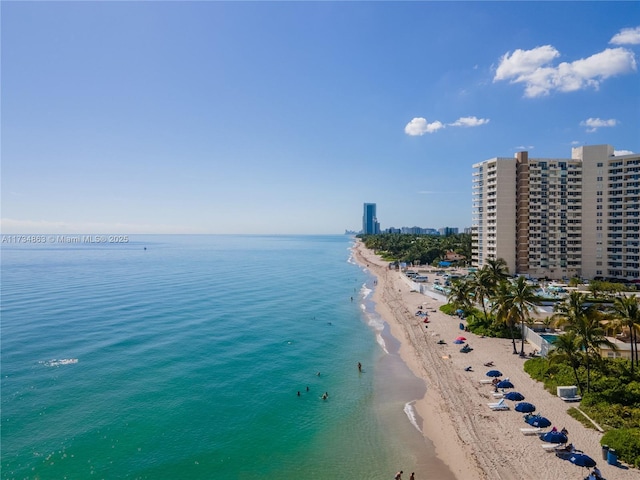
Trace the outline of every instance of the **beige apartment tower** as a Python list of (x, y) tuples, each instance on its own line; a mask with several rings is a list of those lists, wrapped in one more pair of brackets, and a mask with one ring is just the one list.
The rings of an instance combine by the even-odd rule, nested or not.
[(473, 264), (481, 268), (489, 259), (504, 258), (510, 273), (528, 275), (532, 277), (557, 279), (579, 277), (591, 279), (599, 277), (631, 280), (640, 279), (640, 154), (614, 155), (613, 146), (597, 145), (573, 148), (571, 158), (529, 158), (528, 152), (519, 152), (512, 158), (494, 158), (473, 165)]

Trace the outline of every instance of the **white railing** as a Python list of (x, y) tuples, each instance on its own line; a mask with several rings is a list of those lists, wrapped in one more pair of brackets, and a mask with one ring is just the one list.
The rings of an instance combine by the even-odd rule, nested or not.
[(524, 325), (523, 335), (525, 340), (536, 347), (538, 351), (541, 356), (545, 357), (552, 348), (552, 344), (546, 340), (540, 335), (528, 327)]

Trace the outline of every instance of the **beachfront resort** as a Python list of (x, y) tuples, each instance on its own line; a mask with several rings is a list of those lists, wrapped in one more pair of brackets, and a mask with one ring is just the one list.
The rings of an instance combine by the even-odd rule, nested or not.
[(606, 278), (628, 281), (640, 281), (640, 154), (615, 155), (612, 145), (595, 145), (573, 148), (571, 158), (529, 158), (528, 151), (518, 152), (514, 158), (495, 158), (474, 164), (473, 177), (473, 264), (480, 268), (491, 259), (501, 258), (506, 262), (509, 272), (538, 278), (565, 279), (576, 277), (589, 279)]
[[(405, 241), (363, 237), (366, 246), (375, 251), (409, 291), (439, 302), (438, 311), (450, 315), (467, 337), (510, 339), (513, 352), (524, 359), (522, 370), (545, 386), (547, 394), (568, 403), (563, 411), (583, 424), (580, 428), (595, 430), (592, 440), (602, 444), (604, 461), (619, 468), (640, 464), (640, 394), (638, 344), (640, 329), (640, 154), (617, 154), (611, 145), (573, 147), (570, 158), (530, 158), (527, 151), (518, 152), (514, 158), (496, 157), (473, 165), (473, 223), (470, 236), (440, 241), (415, 237)], [(494, 411), (505, 411), (504, 392), (496, 388), (488, 404)], [(473, 355), (474, 345), (446, 355), (449, 360), (458, 353)], [(438, 346), (449, 342), (468, 343), (469, 338), (439, 339)], [(430, 322), (423, 326), (433, 334), (439, 334)], [(421, 305), (415, 316), (429, 318)], [(474, 371), (470, 360), (464, 371)], [(621, 472), (608, 469), (611, 478)], [(527, 430), (524, 435), (547, 432)], [(559, 454), (559, 446), (546, 447)], [(609, 447), (606, 442), (615, 443), (618, 450)], [(375, 218), (376, 234), (381, 231)], [(395, 232), (386, 229), (387, 238)], [(592, 457), (597, 447), (591, 446)]]

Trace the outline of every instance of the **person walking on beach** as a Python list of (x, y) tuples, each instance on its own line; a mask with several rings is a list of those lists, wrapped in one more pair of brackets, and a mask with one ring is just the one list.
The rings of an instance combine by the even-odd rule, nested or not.
[(410, 476), (409, 480), (415, 480), (415, 474), (413, 471)]
[(403, 472), (402, 470), (398, 472), (397, 473), (394, 478), (394, 480), (402, 480), (402, 476)]

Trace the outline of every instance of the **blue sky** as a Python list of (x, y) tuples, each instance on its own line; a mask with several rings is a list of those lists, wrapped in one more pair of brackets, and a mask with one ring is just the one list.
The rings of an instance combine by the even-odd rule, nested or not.
[(526, 149), (532, 157), (569, 158), (572, 146), (609, 143), (618, 151), (640, 152), (640, 2), (65, 2), (10, 2), (2, 1), (2, 233), (190, 233), (321, 234), (361, 228), (362, 203), (374, 201), (382, 228), (407, 226), (464, 228), (471, 225), (471, 164)]

